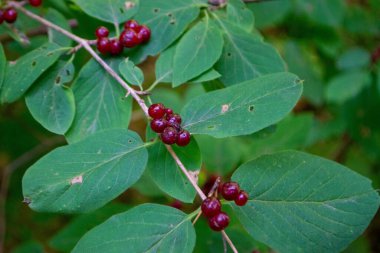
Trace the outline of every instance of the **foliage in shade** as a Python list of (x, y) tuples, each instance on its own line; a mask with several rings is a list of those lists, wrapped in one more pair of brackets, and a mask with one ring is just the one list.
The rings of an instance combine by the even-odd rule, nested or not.
[[(54, 9), (49, 8), (45, 16), (46, 19), (53, 23), (70, 32), (71, 32), (71, 28), (68, 22), (64, 16), (60, 13)], [(48, 33), (49, 41), (63, 47), (67, 47), (71, 46), (72, 42), (72, 40), (66, 36), (52, 29), (48, 29)]]
[(24, 198), (29, 202), (29, 207), (36, 211), (74, 213), (91, 211), (97, 209), (116, 197), (128, 188), (139, 179), (143, 172), (147, 163), (148, 155), (145, 145), (137, 134), (131, 131), (122, 129), (115, 129), (95, 134), (80, 142), (66, 146), (58, 148), (42, 158), (29, 168), (25, 174), (22, 181)]
[(63, 134), (68, 130), (72, 123), (75, 115), (75, 107), (74, 96), (71, 88), (66, 86), (74, 77), (75, 71), (74, 66), (71, 62), (59, 61), (45, 73), (42, 77), (37, 80), (30, 90), (26, 93), (25, 100), (30, 112), (37, 121), (43, 126), (50, 131), (57, 134)]
[(140, 87), (142, 90), (142, 85), (144, 81), (144, 75), (141, 69), (134, 64), (133, 62), (127, 59), (123, 61), (122, 61), (119, 66), (119, 71), (125, 79), (129, 85), (136, 85)]
[[(86, 137), (99, 131), (116, 128), (127, 128), (132, 114), (132, 97), (125, 98), (126, 92), (114, 78), (110, 75), (94, 60), (90, 60), (81, 70), (73, 85), (73, 90), (76, 103), (76, 115), (72, 126), (66, 136), (70, 143), (78, 141)], [(111, 59), (106, 62), (113, 68), (117, 69), (120, 63), (120, 59)]]
[(0, 44), (0, 97), (1, 99), (1, 94), (2, 90), (3, 82), (5, 76), (6, 64), (7, 63), (2, 44)]
[(75, 253), (98, 253), (108, 252), (110, 253), (123, 252), (127, 249), (129, 253), (156, 252), (166, 252), (191, 253), (195, 244), (195, 232), (189, 216), (179, 210), (166, 206), (154, 204), (145, 204), (136, 207), (126, 212), (116, 215), (112, 217), (102, 224), (88, 232), (78, 243), (72, 252)]
[(53, 43), (48, 43), (44, 45), (19, 58), (15, 64), (8, 64), (5, 75), (4, 84), (2, 88), (1, 95), (1, 103), (10, 103), (15, 101), (21, 97), (28, 89), (39, 77), (43, 73), (52, 65), (57, 61), (59, 57), (64, 51), (64, 49)]
[(287, 151), (270, 155), (266, 155), (245, 164), (238, 168), (233, 175), (232, 180), (236, 181), (249, 193), (250, 199), (247, 206), (239, 207), (232, 205), (242, 224), (254, 238), (281, 252), (340, 252), (345, 248), (364, 231), (375, 214), (379, 206), (380, 200), (378, 193), (371, 186), (371, 181), (364, 177), (334, 162), (312, 155), (295, 151)]
[(182, 110), (183, 122), (184, 128), (194, 134), (205, 134), (220, 138), (231, 136), (245, 135), (253, 133), (277, 122), (290, 112), (298, 100), (302, 92), (302, 85), (297, 76), (289, 73), (279, 73), (258, 78), (220, 90), (215, 91), (199, 96), (188, 102)]

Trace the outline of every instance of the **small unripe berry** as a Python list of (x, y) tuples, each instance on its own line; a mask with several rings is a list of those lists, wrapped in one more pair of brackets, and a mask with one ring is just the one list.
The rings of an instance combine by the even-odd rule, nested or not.
[(190, 143), (191, 137), (190, 133), (188, 131), (184, 130), (183, 130), (179, 132), (176, 143), (179, 146), (186, 146)]
[(176, 129), (172, 127), (167, 127), (163, 132), (161, 135), (161, 140), (162, 138), (163, 143), (170, 145), (171, 145), (175, 143), (177, 139), (178, 133)]
[(99, 40), (98, 38), (97, 44), (97, 48), (100, 53), (104, 54), (108, 54), (110, 51), (110, 42), (108, 38), (100, 38)]
[(124, 47), (131, 48), (137, 46), (140, 42), (139, 37), (138, 39), (137, 33), (133, 30), (129, 28), (128, 28), (122, 32), (120, 36), (120, 41), (123, 45)]
[(206, 198), (202, 203), (201, 208), (202, 212), (206, 217), (210, 218), (216, 215), (221, 212), (221, 205), (220, 201), (216, 198), (212, 197), (210, 198)]
[(16, 10), (12, 8), (9, 8), (5, 10), (3, 14), (3, 19), (8, 23), (14, 23), (17, 19), (18, 14)]
[(165, 129), (167, 127), (167, 123), (165, 119), (153, 119), (150, 124), (152, 130), (157, 133), (162, 133)]
[(153, 104), (149, 107), (148, 112), (149, 116), (153, 118), (154, 119), (160, 119), (164, 117), (165, 113), (165, 108), (163, 104), (159, 103), (155, 104)]
[(227, 182), (225, 183), (224, 183), (221, 189), (221, 195), (227, 200), (235, 200), (238, 195), (240, 191), (240, 189), (239, 185), (235, 182)]
[(127, 29), (129, 28), (134, 30), (139, 27), (139, 25), (137, 21), (135, 20), (129, 20), (124, 24), (124, 28)]
[(42, 0), (29, 0), (29, 4), (35, 7), (37, 7), (41, 5), (42, 4)]
[(236, 205), (240, 206), (244, 206), (247, 202), (248, 201), (248, 197), (249, 197), (247, 192), (243, 191), (240, 191), (238, 195), (235, 199), (234, 202), (235, 200)]
[(209, 225), (211, 229), (215, 231), (219, 231), (223, 230), (228, 226), (230, 221), (229, 217), (226, 213), (222, 212), (220, 212), (220, 213), (216, 215), (209, 219)]
[(97, 38), (101, 38), (108, 37), (109, 35), (109, 31), (106, 27), (102, 26), (101, 26), (97, 28), (95, 34)]
[(120, 42), (119, 40), (115, 39), (114, 39), (110, 41), (110, 54), (114, 55), (118, 55), (122, 53), (123, 51), (123, 46)]
[(145, 43), (149, 41), (151, 36), (151, 31), (147, 26), (143, 25), (139, 27), (136, 30), (137, 33), (142, 43)]

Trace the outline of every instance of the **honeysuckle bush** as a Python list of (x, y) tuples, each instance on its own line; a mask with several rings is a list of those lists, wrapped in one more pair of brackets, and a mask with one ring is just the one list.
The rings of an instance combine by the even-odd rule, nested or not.
[[(19, 14), (16, 23), (0, 25), (0, 35), (7, 35), (0, 46), (0, 100), (5, 108), (24, 101), (34, 120), (51, 133), (64, 136), (67, 144), (50, 151), (27, 169), (22, 179), (23, 200), (32, 211), (76, 215), (69, 224), (48, 239), (50, 247), (59, 252), (223, 252), (236, 246), (235, 252), (268, 251), (272, 249), (279, 252), (341, 252), (364, 232), (378, 211), (380, 200), (377, 190), (380, 180), (376, 167), (379, 163), (379, 116), (380, 68), (370, 51), (376, 47), (375, 37), (380, 35), (378, 17), (380, 4), (374, 0), (364, 4), (341, 0), (321, 1), (268, 1), (146, 0), (76, 0), (72, 1), (46, 1), (37, 9), (21, 2), (3, 1), (1, 6), (14, 8)], [(230, 215), (231, 223), (225, 232), (233, 242), (226, 249), (226, 237), (210, 230), (203, 217), (194, 224), (203, 197), (199, 187), (215, 175), (236, 182), (249, 194), (249, 202), (243, 208), (227, 201), (222, 202), (224, 210)], [(95, 29), (102, 25), (108, 27), (112, 37), (118, 37), (125, 22), (131, 18), (152, 29), (149, 42), (125, 51), (120, 56), (100, 55), (93, 45)], [(182, 127), (192, 134), (191, 142), (187, 147), (166, 146), (149, 127), (147, 107), (153, 103), (164, 103), (182, 114)], [(168, 205), (168, 199), (175, 199), (186, 205), (178, 209)], [(351, 166), (346, 166), (320, 156), (328, 156)], [(26, 250), (40, 247), (33, 243), (24, 245)], [(127, 202), (120, 196), (131, 188)]]

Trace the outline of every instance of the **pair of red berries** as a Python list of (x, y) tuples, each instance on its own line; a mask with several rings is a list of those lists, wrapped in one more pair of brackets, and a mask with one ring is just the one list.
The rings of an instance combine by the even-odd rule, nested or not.
[(190, 143), (191, 137), (190, 133), (181, 127), (182, 119), (180, 115), (173, 112), (173, 110), (169, 108), (165, 108), (164, 104), (158, 103), (150, 106), (148, 110), (149, 117), (152, 117), (152, 121), (150, 123), (151, 129), (155, 132), (161, 134), (161, 139), (164, 143), (169, 145), (176, 144), (179, 146), (186, 146)]
[(105, 54), (118, 55), (122, 53), (124, 47), (130, 48), (149, 41), (151, 32), (149, 28), (143, 25), (140, 26), (135, 20), (130, 20), (125, 23), (124, 28), (125, 28), (118, 39), (116, 38), (110, 39), (108, 38), (109, 34), (109, 30), (105, 27), (102, 26), (96, 29), (96, 37), (98, 38), (97, 43), (97, 48), (100, 53)]
[[(219, 200), (215, 197), (210, 197), (205, 199), (202, 203), (201, 208), (203, 214), (208, 218), (208, 222), (211, 229), (216, 231), (220, 231), (226, 228), (229, 224), (230, 220), (229, 216), (225, 213), (221, 211), (221, 204)], [(248, 194), (244, 191), (240, 190), (239, 184), (235, 182), (226, 182), (220, 186), (218, 190), (221, 195), (227, 200), (234, 200), (236, 205), (243, 206), (247, 203), (248, 199)]]
[[(1, 24), (5, 21), (8, 23), (14, 23), (17, 19), (18, 15), (17, 11), (13, 8), (8, 8), (4, 10), (1, 10), (0, 8), (0, 24)], [(35, 7), (37, 7), (41, 5), (42, 4), (42, 0), (29, 0), (29, 4)]]

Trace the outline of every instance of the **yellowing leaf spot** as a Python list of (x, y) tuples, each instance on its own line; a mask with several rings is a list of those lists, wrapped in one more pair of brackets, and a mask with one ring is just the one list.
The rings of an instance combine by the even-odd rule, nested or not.
[(222, 113), (226, 113), (229, 109), (230, 106), (227, 104), (223, 105), (222, 106), (222, 110), (221, 111)]

